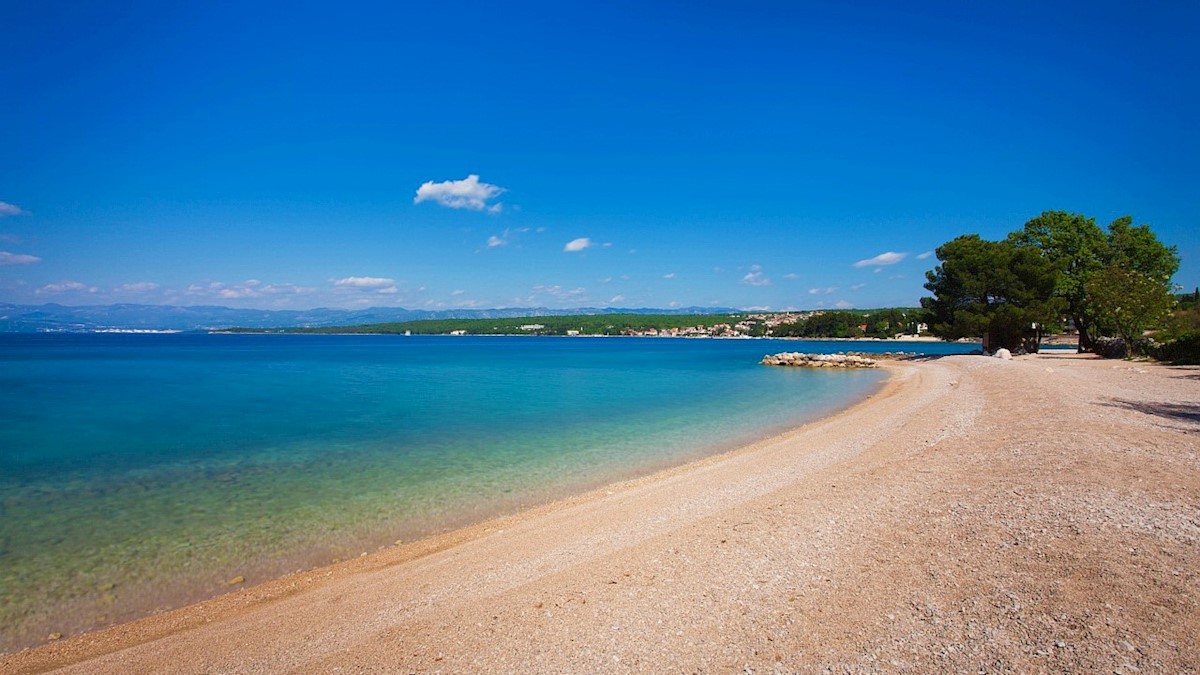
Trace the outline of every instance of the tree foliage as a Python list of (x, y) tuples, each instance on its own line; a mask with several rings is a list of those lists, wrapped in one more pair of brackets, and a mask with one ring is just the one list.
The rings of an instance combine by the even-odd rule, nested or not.
[(777, 326), (771, 332), (771, 336), (779, 337), (822, 338), (856, 338), (860, 337), (891, 338), (903, 333), (915, 333), (915, 326), (918, 310), (910, 308), (887, 308), (867, 310), (841, 310), (816, 312), (798, 321)]
[(1089, 278), (1085, 290), (1087, 305), (1099, 324), (1107, 327), (1124, 341), (1130, 355), (1139, 353), (1141, 340), (1145, 330), (1166, 320), (1170, 315), (1176, 300), (1159, 278), (1118, 265), (1111, 265)]
[(1162, 244), (1146, 224), (1134, 226), (1131, 217), (1125, 216), (1114, 220), (1105, 231), (1095, 224), (1094, 219), (1062, 211), (1046, 211), (1026, 223), (1022, 229), (1009, 235), (1009, 240), (1019, 247), (1033, 249), (1055, 264), (1058, 272), (1054, 293), (1066, 303), (1066, 311), (1078, 330), (1081, 351), (1090, 351), (1096, 336), (1116, 330), (1114, 326), (1103, 324), (1096, 307), (1089, 297), (1089, 282), (1109, 268), (1117, 267), (1161, 283), (1164, 292), (1171, 291), (1170, 280), (1180, 265), (1176, 247)]
[(1022, 230), (1009, 234), (1009, 241), (1020, 247), (1036, 250), (1056, 266), (1058, 273), (1054, 293), (1066, 303), (1066, 311), (1079, 330), (1082, 341), (1088, 339), (1092, 318), (1087, 309), (1085, 285), (1088, 278), (1103, 265), (1106, 246), (1105, 235), (1092, 218), (1060, 211), (1046, 211), (1026, 223)]
[[(947, 339), (989, 335), (989, 348), (1006, 348), (1012, 351), (1035, 350), (1041, 326), (1056, 324), (1064, 304), (1055, 294), (1058, 278), (1058, 266), (1035, 249), (1017, 245), (1010, 240), (996, 242), (984, 240), (977, 235), (963, 235), (945, 244), (935, 251), (940, 264), (927, 274), (925, 288), (935, 295), (921, 299), (931, 331)], [(1035, 339), (1029, 341), (1031, 330)]]

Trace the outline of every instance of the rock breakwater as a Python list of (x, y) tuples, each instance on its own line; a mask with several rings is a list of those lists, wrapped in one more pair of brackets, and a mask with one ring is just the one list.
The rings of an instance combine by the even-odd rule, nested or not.
[(763, 365), (820, 368), (878, 368), (877, 360), (854, 354), (811, 354), (796, 352), (782, 352), (772, 355), (767, 355), (759, 362)]

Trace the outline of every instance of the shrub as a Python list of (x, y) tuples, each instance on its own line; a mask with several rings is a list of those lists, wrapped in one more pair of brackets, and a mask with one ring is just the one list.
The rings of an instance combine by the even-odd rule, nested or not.
[(1152, 352), (1152, 356), (1159, 360), (1182, 365), (1200, 365), (1200, 330), (1192, 330), (1181, 333), (1173, 339), (1157, 346)]

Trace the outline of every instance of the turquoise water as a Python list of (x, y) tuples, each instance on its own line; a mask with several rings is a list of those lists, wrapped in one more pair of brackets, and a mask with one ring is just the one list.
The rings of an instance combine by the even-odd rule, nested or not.
[[(229, 579), (241, 575), (251, 583), (477, 520), (610, 481), (704, 456), (761, 438), (860, 400), (880, 384), (880, 371), (826, 371), (759, 367), (761, 355), (778, 351), (838, 351), (845, 343), (701, 340), (459, 337), (220, 335), (0, 335), (0, 651), (38, 642), (51, 632), (68, 634), (220, 593)], [(906, 349), (941, 353), (971, 349), (970, 345), (919, 344)], [(855, 343), (854, 349), (897, 350), (897, 343)]]

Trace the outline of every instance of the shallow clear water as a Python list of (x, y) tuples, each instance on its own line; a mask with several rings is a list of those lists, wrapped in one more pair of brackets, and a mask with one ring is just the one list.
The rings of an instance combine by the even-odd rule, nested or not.
[[(69, 633), (215, 594), (235, 575), (252, 582), (472, 521), (612, 480), (679, 463), (761, 438), (860, 400), (882, 381), (880, 371), (829, 371), (760, 367), (757, 359), (776, 351), (837, 351), (852, 345), (787, 341), (454, 337), (226, 335), (0, 335), (0, 651), (34, 643), (51, 631)], [(967, 351), (972, 345), (854, 343), (854, 350)]]

